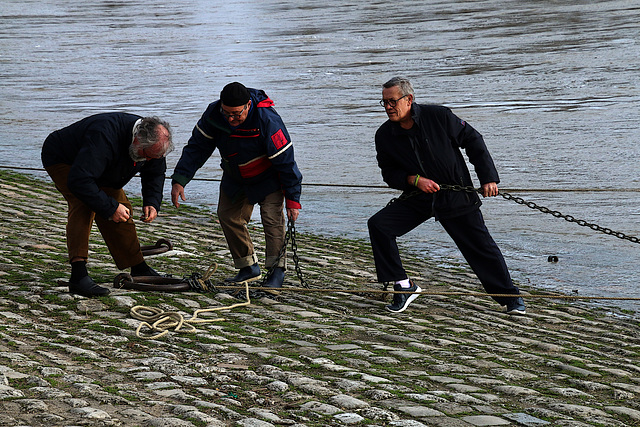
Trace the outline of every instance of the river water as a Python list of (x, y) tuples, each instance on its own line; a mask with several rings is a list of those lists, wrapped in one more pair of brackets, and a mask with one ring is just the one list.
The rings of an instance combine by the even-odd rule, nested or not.
[[(640, 5), (634, 1), (483, 0), (459, 2), (448, 0), (347, 1), (273, 0), (223, 2), (199, 0), (124, 1), (70, 0), (63, 1), (3, 0), (0, 6), (0, 164), (23, 167), (40, 167), (39, 148), (49, 132), (93, 113), (116, 110), (163, 117), (173, 125), (178, 150), (167, 160), (172, 169), (198, 118), (227, 82), (236, 80), (267, 91), (290, 130), (305, 183), (298, 231), (367, 239), (366, 220), (397, 193), (384, 188), (375, 160), (373, 135), (386, 116), (379, 104), (382, 83), (398, 74), (412, 79), (418, 102), (446, 104), (483, 134), (500, 173), (502, 190), (542, 206), (632, 236), (640, 236), (639, 118), (640, 104)], [(484, 200), (483, 211), (488, 226), (520, 287), (577, 293), (584, 296), (640, 297), (640, 244), (607, 235), (499, 197)], [(431, 220), (401, 239), (404, 246), (448, 265), (464, 262), (441, 226)], [(194, 182), (187, 187), (188, 202), (215, 208), (218, 183)], [(215, 154), (196, 177), (219, 179), (219, 159)], [(606, 302), (635, 310), (636, 301)], [(548, 263), (548, 256), (557, 256), (560, 262)], [(339, 187), (344, 184), (364, 186), (360, 188)]]

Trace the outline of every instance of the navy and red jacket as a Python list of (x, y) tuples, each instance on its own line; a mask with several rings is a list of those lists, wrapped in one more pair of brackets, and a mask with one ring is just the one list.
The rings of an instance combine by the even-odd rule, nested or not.
[[(474, 167), (481, 185), (490, 182), (499, 183), (498, 173), (481, 134), (464, 121), (459, 118), (447, 107), (435, 105), (422, 105), (413, 103), (411, 114), (415, 123), (413, 132), (402, 129), (398, 123), (387, 120), (377, 131), (375, 137), (377, 160), (383, 179), (390, 187), (404, 191), (408, 195), (420, 191), (407, 182), (407, 177), (418, 174), (432, 180), (438, 184), (473, 186), (473, 182), (461, 150), (464, 149), (469, 161)], [(464, 191), (442, 190), (433, 194), (433, 214), (438, 218), (449, 218), (469, 213), (479, 208), (481, 203), (478, 193)]]
[(68, 188), (74, 195), (96, 213), (106, 219), (114, 215), (119, 203), (99, 188), (103, 187), (119, 189), (128, 183), (135, 174), (140, 173), (144, 206), (152, 206), (159, 212), (163, 194), (166, 166), (165, 158), (134, 162), (129, 155), (129, 147), (133, 140), (133, 129), (140, 116), (127, 113), (114, 112), (92, 115), (50, 134), (44, 142), (41, 153), (42, 164), (46, 167), (58, 164), (66, 164), (71, 166), (68, 178)]
[(302, 177), (295, 161), (292, 142), (282, 120), (273, 107), (274, 103), (262, 90), (249, 89), (251, 104), (246, 120), (239, 127), (231, 127), (221, 112), (221, 100), (211, 103), (197, 123), (187, 144), (183, 149), (181, 157), (174, 170), (172, 182), (185, 186), (189, 182), (217, 148), (221, 157), (221, 166), (223, 170), (221, 189), (232, 199), (244, 195), (251, 204), (259, 203), (269, 194), (279, 190), (284, 192), (287, 208), (301, 208), (300, 200)]

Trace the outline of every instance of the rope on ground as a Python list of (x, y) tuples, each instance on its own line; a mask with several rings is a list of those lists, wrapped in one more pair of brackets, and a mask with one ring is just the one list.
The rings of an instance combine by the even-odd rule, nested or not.
[(197, 272), (183, 278), (189, 285), (192, 290), (199, 292), (208, 292), (216, 289), (210, 279), (217, 269), (219, 264), (213, 262), (208, 269), (204, 276)]
[[(555, 294), (496, 294), (473, 292), (463, 292), (459, 291), (453, 292), (448, 292), (444, 291), (438, 292), (423, 291), (419, 292), (370, 289), (352, 289), (291, 287), (283, 288), (276, 289), (280, 292), (286, 291), (291, 292), (346, 293), (369, 294), (393, 294), (397, 293), (406, 294), (414, 294), (432, 296), (462, 296), (485, 297), (510, 297), (519, 296), (528, 299), (547, 299), (598, 300), (619, 300), (640, 301), (640, 297), (608, 297)], [(227, 289), (232, 290), (242, 289), (241, 287), (229, 285), (227, 286), (216, 286), (216, 289), (221, 290)], [(264, 290), (269, 290), (273, 291), (273, 288), (259, 287), (250, 288), (257, 291)]]
[[(195, 310), (190, 319), (185, 319), (180, 313), (172, 311), (164, 311), (156, 307), (140, 306), (135, 306), (130, 309), (130, 313), (131, 317), (141, 321), (136, 330), (136, 335), (138, 338), (151, 340), (160, 338), (168, 334), (171, 327), (176, 332), (194, 333), (198, 331), (193, 324), (200, 324), (222, 321), (226, 318), (216, 318), (210, 319), (198, 318), (199, 314), (210, 312), (233, 309), (238, 307), (251, 305), (248, 282), (243, 282), (246, 294), (246, 301), (227, 306)], [(150, 332), (159, 332), (150, 336), (141, 334), (142, 328), (148, 328)]]
[[(640, 243), (640, 238), (628, 235), (575, 218), (525, 200), (510, 194), (506, 190), (502, 190), (498, 193), (504, 198), (551, 215), (610, 235), (636, 243)], [(131, 309), (132, 317), (135, 310), (146, 309), (150, 311), (150, 315), (135, 314), (141, 317), (152, 319), (157, 315), (164, 314), (166, 318), (162, 317), (155, 321), (154, 325), (146, 324), (153, 329), (175, 318), (167, 327), (176, 327), (177, 332), (184, 324), (174, 314), (169, 312), (157, 313), (155, 308), (137, 306)], [(594, 188), (580, 188), (568, 189), (542, 188), (540, 189), (508, 189), (509, 191), (532, 192), (640, 192), (640, 188), (614, 188), (610, 189)], [(378, 293), (397, 293), (394, 291), (368, 289), (364, 290), (323, 289), (305, 287), (306, 283), (302, 279), (299, 268), (296, 261), (296, 270), (304, 288), (278, 288), (279, 291), (314, 292)], [(604, 297), (550, 294), (525, 295), (526, 298), (570, 299), (639, 301), (639, 297)], [(204, 278), (198, 275), (188, 278), (192, 289), (202, 291), (212, 290), (210, 278), (217, 268), (217, 263), (214, 269), (211, 265)], [(494, 294), (459, 292), (429, 292), (421, 291), (419, 295), (446, 296), (468, 296), (513, 297), (513, 294)], [(389, 190), (388, 186), (374, 185), (305, 183), (306, 186), (340, 187), (357, 188), (373, 188)], [(449, 185), (443, 184), (440, 188), (456, 191), (481, 192), (481, 190), (470, 186)], [(46, 171), (42, 168), (23, 167), (7, 165), (0, 165), (0, 169), (7, 169), (31, 171)], [(231, 308), (241, 305), (249, 305), (249, 290), (248, 285), (245, 281), (247, 302), (231, 306)], [(220, 179), (212, 178), (194, 178), (194, 181), (220, 181)], [(236, 286), (217, 286), (218, 289), (242, 289)], [(259, 287), (251, 289), (260, 290), (274, 290), (270, 288)], [(169, 331), (165, 330), (156, 337), (164, 336)], [(197, 310), (194, 314), (194, 320), (197, 313), (206, 310)], [(229, 309), (227, 307), (223, 307), (211, 310)]]

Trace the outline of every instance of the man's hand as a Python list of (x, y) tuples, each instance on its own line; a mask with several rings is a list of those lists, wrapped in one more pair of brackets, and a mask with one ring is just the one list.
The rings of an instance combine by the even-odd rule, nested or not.
[(287, 213), (287, 217), (291, 220), (295, 222), (297, 219), (299, 215), (299, 210), (294, 208), (288, 208), (286, 209)]
[(183, 201), (187, 200), (186, 199), (183, 186), (177, 183), (172, 184), (171, 198), (172, 202), (175, 207), (179, 208), (180, 204), (178, 198), (181, 197), (179, 198)]
[(141, 216), (141, 220), (146, 223), (150, 223), (151, 222), (155, 219), (157, 218), (157, 211), (155, 207), (151, 206), (143, 206), (143, 215)]
[(122, 222), (126, 222), (130, 219), (131, 215), (131, 213), (128, 208), (124, 205), (123, 204), (119, 204), (116, 210), (112, 216), (109, 219), (117, 223)]
[(434, 193), (440, 190), (440, 186), (435, 182), (430, 179), (420, 176), (416, 182), (416, 175), (408, 176), (408, 181), (411, 185), (415, 185), (418, 189), (426, 193)]
[(489, 182), (482, 185), (482, 195), (485, 197), (493, 197), (498, 195), (498, 188), (497, 183), (493, 182)]

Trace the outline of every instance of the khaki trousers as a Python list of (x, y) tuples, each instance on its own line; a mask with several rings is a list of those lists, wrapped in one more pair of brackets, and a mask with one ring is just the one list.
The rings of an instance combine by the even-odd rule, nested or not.
[[(56, 164), (45, 168), (52, 179), (57, 189), (61, 193), (68, 203), (68, 210), (66, 232), (69, 260), (78, 257), (88, 260), (89, 246), (89, 239), (92, 226), (94, 220), (102, 236), (117, 267), (121, 270), (138, 264), (144, 260), (137, 235), (135, 224), (131, 218), (125, 223), (116, 223), (98, 216), (87, 206), (70, 192), (67, 184), (70, 165), (62, 164)], [(132, 212), (132, 206), (122, 189), (116, 189), (103, 187), (99, 188), (120, 203), (124, 205)]]
[[(217, 214), (236, 268), (242, 268), (256, 264), (258, 260), (247, 227), (248, 222), (250, 221), (254, 206), (244, 197), (234, 202), (220, 189)], [(266, 268), (274, 267), (284, 243), (285, 235), (285, 218), (283, 210), (284, 198), (282, 191), (277, 191), (267, 195), (263, 201), (259, 202), (261, 219), (265, 235), (266, 256), (265, 263)], [(276, 266), (286, 268), (286, 252), (278, 262)]]

